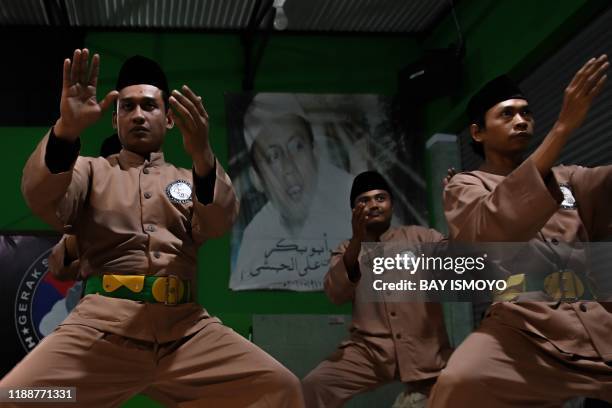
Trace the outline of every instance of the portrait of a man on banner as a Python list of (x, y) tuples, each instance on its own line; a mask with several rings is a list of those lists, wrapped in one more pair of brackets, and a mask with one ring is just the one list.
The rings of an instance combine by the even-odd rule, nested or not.
[[(234, 290), (257, 289), (279, 289), (305, 291), (322, 290), (324, 276), (328, 268), (331, 251), (341, 242), (351, 236), (351, 210), (349, 198), (353, 175), (370, 168), (378, 168), (392, 180), (396, 166), (388, 163), (398, 161), (392, 151), (385, 152), (389, 157), (377, 164), (373, 161), (375, 152), (392, 149), (398, 145), (385, 147), (386, 140), (377, 136), (390, 121), (384, 110), (388, 101), (376, 95), (327, 95), (260, 93), (253, 95), (227, 95), (230, 150), (230, 174), (241, 199), (241, 215), (233, 230), (232, 239), (230, 288)], [(407, 199), (401, 196), (396, 222), (405, 219), (406, 206), (401, 204)], [(410, 204), (416, 218), (421, 217), (419, 211)]]

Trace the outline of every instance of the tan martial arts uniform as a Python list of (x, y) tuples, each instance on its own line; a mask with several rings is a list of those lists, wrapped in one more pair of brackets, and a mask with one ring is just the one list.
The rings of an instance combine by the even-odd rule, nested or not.
[[(359, 297), (365, 297), (365, 291), (358, 290), (358, 286), (372, 281), (363, 278), (357, 283), (350, 281), (343, 259), (348, 244), (347, 240), (333, 252), (329, 270), (324, 283), (327, 296), (336, 304), (352, 301), (353, 309), (350, 340), (341, 343), (336, 353), (321, 363), (302, 380), (307, 407), (331, 408), (340, 406), (358, 393), (373, 389), (386, 383), (397, 380), (414, 385), (414, 391), (427, 391), (419, 386), (427, 388), (439, 374), (451, 352), (445, 327), (441, 305), (436, 303), (400, 302), (374, 302)], [(387, 230), (381, 237), (381, 242), (431, 243), (441, 241), (443, 237), (437, 231), (417, 226), (406, 226)]]
[[(183, 406), (238, 407), (301, 407), (303, 402), (299, 380), (278, 362), (251, 343), (222, 324), (194, 302), (176, 305), (153, 304), (92, 294), (84, 297), (64, 322), (20, 362), (0, 383), (0, 387), (49, 386), (76, 387), (77, 406), (103, 407), (118, 406), (135, 394), (148, 388), (176, 403), (195, 401)], [(198, 246), (207, 240), (225, 234), (237, 217), (238, 205), (230, 179), (217, 161), (212, 202), (206, 205), (199, 202), (195, 189), (188, 201), (172, 201), (169, 186), (180, 180), (194, 186), (192, 170), (177, 168), (165, 162), (162, 153), (152, 153), (149, 161), (126, 150), (106, 159), (79, 157), (71, 171), (55, 174), (50, 172), (45, 161), (49, 133), (38, 146), (26, 164), (22, 182), (22, 189), (27, 202), (34, 212), (54, 226), (65, 226), (76, 235), (80, 258), (80, 272), (85, 277), (107, 273), (164, 276), (173, 274), (190, 282), (195, 293), (197, 267), (196, 263)]]
[[(612, 401), (612, 367), (605, 363), (612, 361), (612, 309), (609, 304), (596, 302), (554, 302), (542, 292), (525, 294), (530, 301), (504, 302), (495, 303), (489, 310), (481, 326), (458, 347), (440, 376), (429, 401), (429, 407), (557, 407), (574, 396), (587, 396)], [(562, 242), (573, 243), (599, 240), (610, 234), (612, 182), (612, 166), (589, 168), (575, 166), (554, 167), (549, 178), (544, 181), (529, 158), (506, 177), (478, 171), (455, 175), (447, 186), (444, 194), (445, 210), (452, 239), (467, 242), (528, 242), (534, 252), (521, 267), (533, 269), (513, 272), (535, 272), (546, 265), (540, 261), (545, 253), (557, 269), (578, 269), (585, 259), (584, 250), (563, 250)], [(576, 201), (564, 199), (560, 185), (570, 190)]]

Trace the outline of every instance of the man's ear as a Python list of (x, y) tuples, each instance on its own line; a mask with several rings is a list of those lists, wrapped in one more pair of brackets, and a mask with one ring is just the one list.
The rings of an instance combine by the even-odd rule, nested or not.
[(169, 130), (173, 128), (175, 124), (174, 118), (174, 114), (172, 110), (168, 106), (168, 111), (166, 115), (166, 129)]
[(115, 109), (112, 114), (112, 128), (116, 130), (118, 128), (117, 123), (117, 113)]
[(470, 133), (473, 140), (479, 143), (482, 143), (482, 135), (483, 131), (480, 126), (474, 123), (473, 122), (470, 126)]

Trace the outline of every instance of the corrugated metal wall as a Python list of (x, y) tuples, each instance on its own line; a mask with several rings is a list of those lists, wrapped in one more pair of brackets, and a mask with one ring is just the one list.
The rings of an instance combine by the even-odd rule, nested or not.
[[(50, 10), (66, 15), (66, 24), (72, 27), (103, 28), (143, 28), (217, 30), (240, 30), (246, 28), (257, 0), (3, 0), (0, 9), (0, 26), (48, 26), (56, 24), (54, 17), (49, 15)], [(450, 9), (450, 0), (286, 0), (283, 7), (289, 22), (288, 29), (292, 31), (392, 33), (417, 33), (426, 30)]]

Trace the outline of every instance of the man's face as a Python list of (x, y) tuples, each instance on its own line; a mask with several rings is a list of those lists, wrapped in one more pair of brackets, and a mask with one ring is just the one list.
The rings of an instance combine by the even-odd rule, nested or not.
[(117, 102), (117, 110), (113, 114), (113, 127), (117, 129), (120, 140), (124, 148), (135, 153), (145, 156), (152, 152), (160, 151), (166, 131), (173, 126), (172, 114), (166, 111), (161, 90), (153, 85), (142, 84), (127, 86), (120, 91)]
[(497, 104), (488, 110), (485, 115), (485, 128), (472, 133), (472, 137), (477, 141), (482, 143), (486, 151), (494, 151), (506, 155), (514, 155), (525, 152), (533, 136), (534, 122), (532, 114), (527, 101), (523, 99), (510, 99)]
[(307, 217), (310, 204), (315, 193), (318, 173), (318, 162), (315, 156), (309, 128), (303, 119), (292, 115), (288, 115), (265, 124), (255, 138), (253, 154), (257, 170), (267, 197), (281, 214), (285, 223), (292, 225), (301, 224)]
[(368, 217), (366, 225), (368, 229), (374, 227), (384, 230), (386, 230), (390, 225), (393, 212), (392, 200), (390, 194), (385, 190), (371, 190), (358, 195), (355, 199), (355, 206), (363, 206), (365, 213)]

